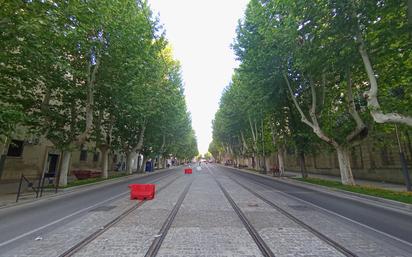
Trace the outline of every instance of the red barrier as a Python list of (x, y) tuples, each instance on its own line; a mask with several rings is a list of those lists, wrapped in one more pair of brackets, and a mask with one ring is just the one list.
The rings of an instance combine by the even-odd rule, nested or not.
[(186, 168), (184, 171), (185, 174), (192, 174), (192, 169), (190, 168)]
[(155, 194), (155, 184), (132, 184), (128, 186), (131, 190), (130, 194), (130, 198), (131, 200), (135, 199), (140, 200), (150, 200), (154, 198)]

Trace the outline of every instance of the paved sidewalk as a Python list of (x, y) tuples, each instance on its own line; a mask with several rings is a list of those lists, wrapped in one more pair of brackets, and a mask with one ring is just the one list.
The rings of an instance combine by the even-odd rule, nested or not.
[[(355, 181), (357, 185), (374, 187), (375, 188), (380, 188), (395, 191), (406, 191), (406, 186), (404, 185), (391, 183), (374, 181), (368, 180), (359, 179), (355, 179)], [(340, 182), (342, 178), (338, 177), (329, 175), (316, 174), (310, 173), (308, 174), (309, 178), (317, 178), (327, 180), (337, 181)], [(300, 178), (302, 177), (300, 172), (286, 171), (285, 170), (285, 175), (288, 176), (293, 177)]]

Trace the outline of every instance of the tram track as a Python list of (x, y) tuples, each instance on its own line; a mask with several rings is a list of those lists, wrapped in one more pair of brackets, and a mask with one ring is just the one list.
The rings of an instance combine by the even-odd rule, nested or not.
[[(142, 206), (146, 202), (145, 200), (139, 202), (126, 210), (106, 224), (98, 230), (89, 235), (61, 254), (60, 253), (59, 257), (67, 257), (72, 256), (78, 252), (86, 246), (92, 242), (109, 229), (118, 223), (126, 217), (135, 210)], [(182, 176), (177, 176), (165, 185), (158, 190), (157, 189), (156, 195), (162, 191), (168, 187)], [(174, 175), (175, 174), (168, 174), (152, 181), (151, 183), (157, 182)]]
[[(328, 237), (316, 229), (306, 223), (272, 201), (268, 199), (249, 187), (243, 184), (236, 179), (231, 176), (226, 174), (226, 178), (227, 177), (241, 187), (250, 193), (270, 206), (274, 209), (282, 214), (306, 230), (314, 235), (322, 241), (326, 243), (345, 256), (350, 257), (358, 257), (355, 253), (345, 247), (334, 240)], [(266, 185), (254, 180), (254, 183), (266, 188), (273, 190), (268, 186)]]
[(275, 256), (271, 249), (261, 237), (253, 225), (248, 219), (246, 216), (227, 191), (217, 179), (208, 166), (209, 172), (214, 180), (217, 184), (234, 210), (242, 222), (252, 238), (258, 247), (261, 252), (263, 256), (268, 257), (275, 257)]
[(192, 183), (193, 183), (194, 179), (192, 179), (186, 186), (185, 188), (179, 197), (171, 212), (169, 214), (158, 233), (159, 236), (154, 239), (151, 245), (145, 255), (145, 257), (152, 257), (156, 256), (169, 230), (182, 204), (189, 190)]

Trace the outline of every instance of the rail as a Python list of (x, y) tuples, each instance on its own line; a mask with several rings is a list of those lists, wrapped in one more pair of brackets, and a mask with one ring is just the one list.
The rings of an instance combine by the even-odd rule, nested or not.
[[(116, 224), (118, 223), (126, 217), (135, 210), (142, 206), (146, 201), (146, 200), (139, 202), (126, 210), (122, 213), (113, 219), (105, 225), (100, 229), (97, 230), (83, 239), (73, 246), (58, 256), (61, 257), (67, 257), (72, 256), (76, 253), (78, 252), (101, 235)], [(179, 177), (180, 176), (177, 176), (156, 192), (159, 193), (175, 182)], [(153, 181), (152, 183), (159, 181), (165, 178), (174, 175), (165, 175)]]
[[(241, 183), (236, 179), (229, 175), (225, 175), (230, 179), (243, 188), (273, 208), (279, 212), (314, 235), (324, 242), (331, 246), (338, 251), (344, 255), (348, 257), (357, 257), (357, 255), (342, 245), (328, 237), (319, 231), (307, 224), (290, 213), (283, 208), (263, 196), (250, 188)], [(255, 184), (261, 185), (262, 187), (271, 188), (255, 180), (253, 180)]]
[(261, 237), (250, 221), (247, 219), (246, 215), (242, 212), (240, 208), (233, 199), (227, 191), (222, 185), (216, 178), (212, 171), (209, 168), (209, 172), (231, 205), (235, 212), (238, 216), (253, 239), (261, 252), (265, 257), (276, 257), (270, 248)]

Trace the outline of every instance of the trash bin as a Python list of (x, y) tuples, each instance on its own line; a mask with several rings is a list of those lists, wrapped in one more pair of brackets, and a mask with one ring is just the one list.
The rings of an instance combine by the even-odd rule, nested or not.
[(152, 171), (152, 165), (150, 161), (147, 161), (145, 167), (145, 171), (150, 172)]

